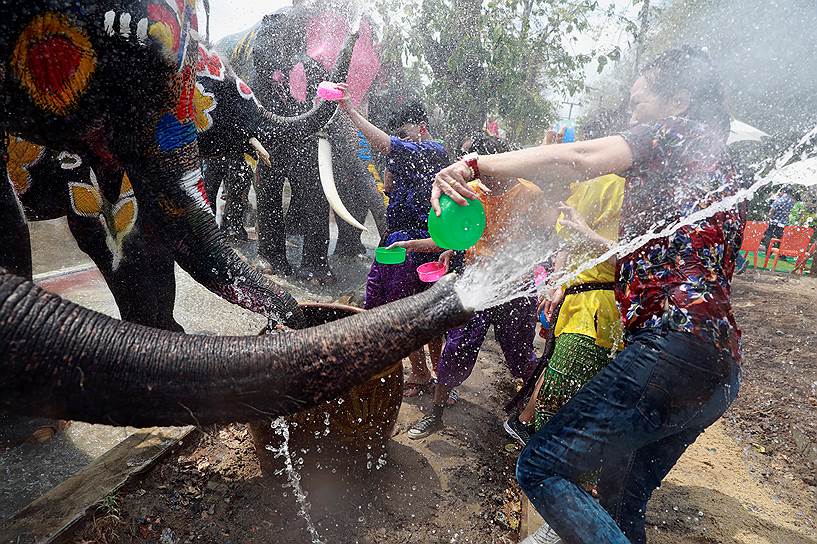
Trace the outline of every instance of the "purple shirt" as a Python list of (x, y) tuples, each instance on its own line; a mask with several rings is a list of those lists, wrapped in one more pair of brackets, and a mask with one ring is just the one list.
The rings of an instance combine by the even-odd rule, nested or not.
[(392, 136), (388, 167), (393, 177), (393, 186), (389, 196), (389, 202), (387, 210), (387, 224), (389, 232), (412, 229), (427, 229), (427, 224), (433, 180), (437, 172), (450, 164), (449, 158), (443, 146), (438, 142), (427, 140), (418, 142), (405, 140)]

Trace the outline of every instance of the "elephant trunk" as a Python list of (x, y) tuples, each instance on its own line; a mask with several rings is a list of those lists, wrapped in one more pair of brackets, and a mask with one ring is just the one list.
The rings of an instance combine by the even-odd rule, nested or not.
[(195, 337), (122, 322), (84, 308), (47, 293), (26, 280), (0, 269), (0, 352), (5, 354), (0, 361), (0, 411), (88, 422), (138, 426), (204, 424), (257, 420), (259, 415), (278, 416), (302, 410), (339, 395), (405, 357), (447, 329), (463, 323), (472, 313), (464, 307), (454, 289), (453, 277), (446, 278), (422, 294), (325, 325), (261, 337)]
[[(297, 116), (289, 117), (280, 116), (260, 107), (262, 119), (259, 129), (264, 139), (299, 136), (306, 138), (320, 131), (332, 118), (337, 110), (337, 104), (334, 102), (321, 100), (307, 112)], [(347, 78), (354, 46), (358, 37), (356, 32), (348, 37), (339, 55), (337, 63), (330, 79), (336, 82), (343, 81)]]

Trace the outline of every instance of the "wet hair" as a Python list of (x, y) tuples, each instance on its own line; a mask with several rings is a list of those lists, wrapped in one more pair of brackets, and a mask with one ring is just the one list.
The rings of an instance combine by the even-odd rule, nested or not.
[(483, 131), (479, 131), (470, 135), (464, 139), (460, 147), (461, 151), (465, 144), (470, 141), (471, 143), (469, 152), (475, 152), (480, 155), (495, 154), (511, 151), (511, 147), (506, 140), (493, 136)]
[(427, 113), (423, 105), (419, 101), (413, 100), (403, 105), (402, 107), (392, 114), (387, 126), (389, 132), (395, 132), (402, 126), (406, 124), (415, 124), (428, 123), (428, 118)]
[(728, 136), (731, 118), (721, 79), (708, 54), (703, 50), (687, 46), (666, 50), (640, 70), (647, 82), (651, 91), (665, 99), (670, 99), (683, 90), (688, 91), (690, 96), (689, 107), (683, 116), (704, 123)]

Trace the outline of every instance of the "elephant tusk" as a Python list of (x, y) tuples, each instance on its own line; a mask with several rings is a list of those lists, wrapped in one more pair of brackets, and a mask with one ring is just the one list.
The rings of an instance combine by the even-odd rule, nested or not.
[(264, 147), (256, 137), (249, 138), (249, 143), (255, 150), (260, 160), (263, 161), (266, 166), (271, 167), (270, 154)]
[(356, 228), (363, 231), (369, 230), (354, 218), (342, 202), (338, 193), (334, 179), (332, 161), (332, 151), (330, 142), (325, 137), (318, 137), (318, 160), (321, 185), (324, 193), (330, 206), (337, 216)]

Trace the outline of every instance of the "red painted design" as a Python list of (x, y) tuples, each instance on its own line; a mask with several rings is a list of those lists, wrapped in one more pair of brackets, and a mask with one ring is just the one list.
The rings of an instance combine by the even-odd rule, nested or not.
[(196, 74), (199, 76), (206, 76), (217, 80), (222, 81), (224, 77), (224, 67), (221, 59), (217, 53), (209, 51), (204, 47), (199, 44), (198, 51), (198, 59), (196, 67)]
[(195, 114), (194, 105), (194, 95), (195, 91), (193, 70), (191, 66), (185, 65), (180, 74), (181, 91), (176, 114), (177, 119), (182, 122), (194, 119)]
[(210, 203), (205, 190), (204, 182), (203, 178), (199, 178), (199, 179), (196, 186), (197, 191), (199, 192), (205, 203), (210, 207)]
[(254, 94), (251, 88), (244, 81), (239, 78), (236, 78), (236, 82), (238, 91), (242, 97), (248, 100), (254, 98)]
[(44, 91), (55, 93), (63, 93), (80, 64), (82, 54), (76, 45), (63, 36), (53, 35), (40, 42), (33, 45), (29, 51), (29, 66), (33, 80), (37, 86)]

